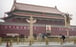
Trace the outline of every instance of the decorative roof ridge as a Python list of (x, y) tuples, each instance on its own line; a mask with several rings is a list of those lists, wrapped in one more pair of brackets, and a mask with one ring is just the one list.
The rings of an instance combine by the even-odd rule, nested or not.
[(63, 12), (61, 12), (57, 7), (56, 5), (55, 8), (55, 9), (63, 14), (65, 13)]

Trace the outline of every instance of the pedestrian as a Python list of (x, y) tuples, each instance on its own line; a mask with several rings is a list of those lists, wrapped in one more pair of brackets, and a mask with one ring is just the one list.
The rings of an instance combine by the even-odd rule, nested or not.
[(65, 36), (63, 35), (61, 35), (61, 38), (64, 43), (65, 41)]
[(35, 34), (33, 34), (34, 39), (36, 40), (37, 39), (37, 35)]

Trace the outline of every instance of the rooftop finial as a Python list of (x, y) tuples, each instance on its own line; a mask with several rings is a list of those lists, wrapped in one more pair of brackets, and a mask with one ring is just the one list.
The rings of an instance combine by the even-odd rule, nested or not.
[(57, 6), (54, 7), (57, 9)]
[(16, 3), (16, 0), (14, 0), (14, 3)]

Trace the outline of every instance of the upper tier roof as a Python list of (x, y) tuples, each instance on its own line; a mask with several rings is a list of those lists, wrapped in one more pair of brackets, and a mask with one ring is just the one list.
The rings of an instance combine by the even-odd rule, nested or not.
[(56, 8), (43, 6), (33, 5), (29, 4), (19, 3), (15, 2), (11, 10), (15, 10), (15, 9), (19, 10), (28, 11), (40, 12), (45, 13), (49, 13), (58, 14), (62, 14), (62, 12), (61, 12)]

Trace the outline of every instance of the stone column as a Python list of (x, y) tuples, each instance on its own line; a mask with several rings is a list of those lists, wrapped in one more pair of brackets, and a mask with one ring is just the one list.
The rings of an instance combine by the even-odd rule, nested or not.
[[(69, 37), (69, 30), (70, 23), (67, 23), (70, 21), (69, 16), (70, 15), (64, 15), (65, 21), (65, 27), (69, 29), (66, 30), (67, 32), (67, 37)], [(68, 20), (67, 18), (68, 16)]]
[(29, 35), (30, 44), (28, 45), (31, 45), (34, 39), (33, 36), (33, 25), (36, 21), (36, 19), (35, 21), (31, 15), (28, 21), (28, 18), (27, 21), (30, 25), (30, 34), (29, 32), (30, 36)]

